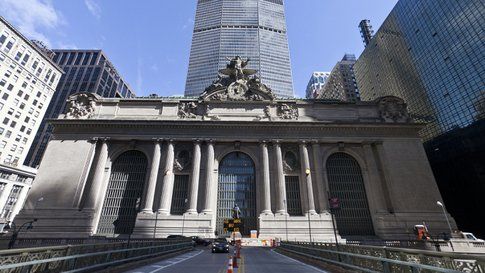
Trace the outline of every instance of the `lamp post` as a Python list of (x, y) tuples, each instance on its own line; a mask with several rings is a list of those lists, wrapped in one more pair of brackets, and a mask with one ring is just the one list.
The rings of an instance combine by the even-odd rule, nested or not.
[(286, 199), (284, 200), (283, 201), (286, 211), (285, 216), (285, 223), (286, 237), (286, 241), (288, 241), (288, 215), (287, 206), (286, 202), (287, 203)]
[[(308, 219), (309, 231), (309, 235), (310, 243), (312, 243), (312, 238), (311, 223), (310, 206), (310, 198), (308, 195), (307, 199), (308, 201), (308, 209), (307, 213)], [(305, 175), (308, 176), (309, 176), (311, 172), (309, 168), (308, 168), (306, 169), (305, 170)], [(311, 185), (310, 186), (307, 182), (307, 187), (310, 187)]]
[(18, 235), (23, 227), (26, 226), (26, 230), (32, 229), (33, 227), (33, 223), (37, 221), (37, 219), (36, 218), (31, 221), (28, 221), (24, 223), (18, 228), (14, 222), (8, 222), (4, 229), (8, 230), (13, 228), (12, 236), (10, 240), (8, 245), (8, 249), (10, 249), (14, 247)]
[(439, 201), (437, 201), (436, 204), (442, 208), (443, 212), (444, 215), (448, 225), (450, 232), (450, 238), (452, 235), (453, 234), (451, 225), (447, 216), (447, 214), (444, 207), (443, 203)]
[[(185, 212), (183, 214), (182, 229), (182, 236), (184, 236), (184, 228), (185, 216)], [(188, 201), (187, 197), (184, 201), (184, 211), (185, 211), (187, 202), (188, 202)]]

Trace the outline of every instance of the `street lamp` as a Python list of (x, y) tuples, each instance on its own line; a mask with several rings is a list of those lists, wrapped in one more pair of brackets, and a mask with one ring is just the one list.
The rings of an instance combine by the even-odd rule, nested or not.
[(285, 221), (286, 237), (286, 241), (288, 241), (288, 219), (287, 221), (288, 215), (287, 206), (286, 202), (287, 203), (286, 199), (284, 200), (283, 201), (286, 211), (285, 216)]
[(186, 205), (188, 201), (187, 197), (184, 201), (184, 211), (183, 215), (182, 230), (182, 236), (184, 236), (184, 227), (185, 217), (185, 213)]
[(447, 214), (444, 207), (443, 203), (439, 201), (437, 201), (436, 204), (442, 208), (443, 212), (444, 215), (447, 222), (448, 226), (450, 230), (450, 238), (452, 235), (453, 234), (451, 225), (447, 216)]
[[(310, 197), (307, 198), (308, 202), (308, 209), (307, 213), (308, 219), (309, 231), (309, 235), (310, 243), (312, 243), (311, 223), (310, 208)], [(309, 168), (306, 168), (305, 171), (306, 176), (309, 176), (311, 172)], [(307, 187), (310, 187), (309, 183), (307, 182)], [(308, 179), (306, 180), (308, 181)]]
[(10, 240), (8, 245), (8, 249), (10, 249), (14, 246), (19, 233), (24, 226), (26, 226), (26, 230), (32, 229), (33, 227), (33, 223), (37, 221), (37, 219), (36, 218), (31, 221), (24, 222), (18, 229), (16, 225), (13, 221), (7, 223), (4, 228), (5, 230), (9, 230), (13, 228), (12, 236)]

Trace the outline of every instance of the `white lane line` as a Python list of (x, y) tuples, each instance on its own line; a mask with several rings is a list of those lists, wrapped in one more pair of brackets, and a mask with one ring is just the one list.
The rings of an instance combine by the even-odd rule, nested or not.
[(152, 271), (146, 273), (154, 273), (159, 271), (163, 269), (174, 265), (189, 259), (194, 257), (202, 253), (203, 251), (204, 250), (200, 250), (200, 251), (191, 256), (187, 257), (182, 260), (177, 261), (170, 264), (166, 266), (156, 269)]
[(289, 257), (284, 255), (277, 252), (272, 249), (271, 252), (276, 254), (282, 257), (290, 260), (295, 262), (295, 263), (306, 266), (310, 268), (311, 268), (317, 272), (324, 273), (329, 273), (328, 271), (324, 271), (320, 269), (310, 265), (306, 264), (302, 262)]

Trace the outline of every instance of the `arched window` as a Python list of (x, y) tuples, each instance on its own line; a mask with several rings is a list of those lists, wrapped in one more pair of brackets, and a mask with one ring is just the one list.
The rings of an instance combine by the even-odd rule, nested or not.
[(147, 158), (142, 152), (136, 151), (127, 151), (119, 156), (113, 163), (110, 177), (104, 201), (98, 228), (98, 234), (105, 234), (109, 235), (118, 234), (131, 234), (135, 225), (137, 210), (140, 205), (143, 192), (145, 179), (147, 168)]
[(219, 235), (228, 235), (229, 233), (224, 232), (223, 227), (224, 219), (232, 218), (233, 208), (237, 204), (241, 212), (240, 216), (244, 224), (243, 228), (240, 232), (244, 235), (249, 235), (250, 230), (257, 230), (256, 199), (255, 166), (251, 158), (247, 155), (241, 152), (234, 152), (225, 156), (219, 165), (218, 189), (217, 210), (217, 218), (216, 229)]
[(337, 223), (337, 227), (340, 235), (345, 236), (359, 236), (374, 235), (374, 231), (367, 198), (361, 169), (357, 161), (351, 156), (345, 153), (340, 152), (331, 155), (328, 159), (326, 164), (329, 186), (330, 198), (338, 198), (340, 202), (340, 208), (335, 211), (335, 216)]

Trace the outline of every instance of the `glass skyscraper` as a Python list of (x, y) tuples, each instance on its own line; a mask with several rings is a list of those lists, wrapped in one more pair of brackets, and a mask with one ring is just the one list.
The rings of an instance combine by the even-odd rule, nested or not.
[(249, 68), (257, 70), (262, 81), (271, 88), (278, 97), (293, 97), (293, 88), (283, 0), (198, 0), (188, 72), (185, 91), (185, 96), (197, 96), (217, 78), (219, 69), (225, 68), (228, 59), (240, 55), (243, 59), (250, 58)]
[(135, 94), (131, 88), (124, 80), (102, 50), (52, 50), (55, 54), (53, 61), (64, 70), (65, 74), (62, 76), (37, 133), (24, 163), (26, 165), (33, 167), (39, 166), (52, 132), (53, 127), (48, 123), (48, 119), (54, 119), (64, 112), (70, 95), (81, 92), (95, 93), (103, 97), (134, 98)]
[(421, 132), (429, 159), (439, 186), (448, 209), (463, 230), (469, 230), (484, 235), (485, 220), (475, 216), (476, 208), (483, 206), (482, 199), (485, 194), (485, 61), (484, 21), (485, 7), (483, 0), (447, 0), (400, 0), (367, 46), (354, 67), (359, 88), (363, 100), (371, 100), (384, 95), (393, 95), (403, 98), (408, 103), (410, 113), (415, 120), (428, 123)]

